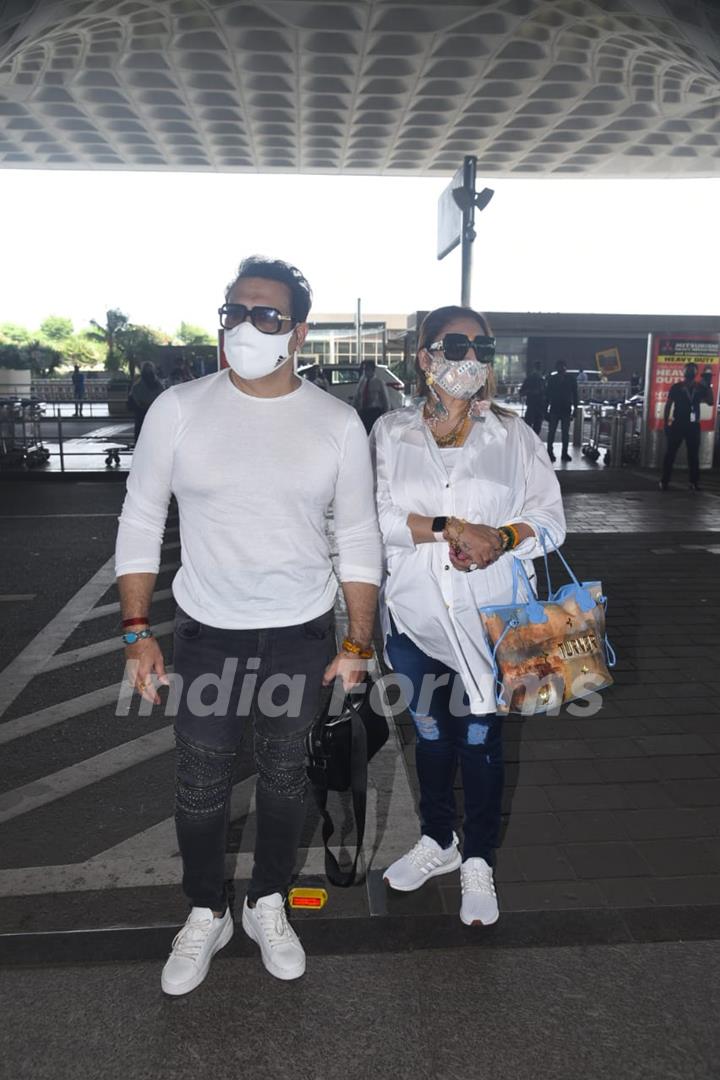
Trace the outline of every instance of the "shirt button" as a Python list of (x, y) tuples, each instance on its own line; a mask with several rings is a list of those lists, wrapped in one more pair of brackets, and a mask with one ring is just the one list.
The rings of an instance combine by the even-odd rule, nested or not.
[(446, 488), (450, 488), (451, 485), (448, 481), (445, 486)]
[(444, 567), (445, 570), (449, 572), (450, 566), (446, 564)]

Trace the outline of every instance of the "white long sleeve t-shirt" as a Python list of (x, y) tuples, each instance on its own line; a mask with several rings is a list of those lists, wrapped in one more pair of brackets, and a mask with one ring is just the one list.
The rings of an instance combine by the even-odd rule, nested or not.
[(326, 530), (325, 512), (333, 505), (339, 580), (379, 585), (381, 578), (381, 548), (373, 490), (373, 476), (366, 433), (354, 409), (304, 380), (293, 392), (278, 398), (255, 398), (235, 388), (228, 369), (166, 390), (150, 407), (135, 451), (119, 526), (116, 551), (116, 574), (157, 573), (169, 499), (175, 495), (180, 517), (181, 566), (172, 583), (173, 594), (180, 607), (196, 620), (218, 628), (254, 628), (298, 625), (331, 609), (337, 589)]
[[(390, 620), (424, 652), (460, 674), (474, 714), (496, 711), (495, 682), (490, 651), (479, 614), (480, 607), (511, 603), (513, 557), (529, 561), (543, 554), (537, 537), (543, 528), (550, 535), (549, 551), (563, 544), (566, 528), (559, 484), (543, 444), (526, 424), (514, 417), (500, 419), (491, 412), (474, 424), (464, 446), (449, 454), (439, 449), (424, 423), (420, 408), (411, 406), (380, 417), (372, 430), (371, 443), (375, 458), (377, 502), (387, 568), (380, 606), (384, 641), (391, 629)], [(503, 524), (525, 522), (535, 533), (486, 568), (469, 573), (454, 569), (448, 557), (449, 547), (445, 542), (415, 544), (406, 518), (412, 512), (428, 516), (455, 516), (496, 528)], [(528, 575), (534, 580), (532, 561), (527, 562)]]

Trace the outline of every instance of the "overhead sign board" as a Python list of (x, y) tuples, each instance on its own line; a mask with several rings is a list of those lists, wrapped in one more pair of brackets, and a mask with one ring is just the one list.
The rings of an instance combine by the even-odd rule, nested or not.
[(437, 259), (440, 260), (448, 254), (460, 243), (462, 231), (463, 217), (462, 212), (456, 203), (452, 194), (453, 190), (464, 187), (464, 165), (455, 174), (451, 182), (441, 195), (438, 202), (438, 220)]

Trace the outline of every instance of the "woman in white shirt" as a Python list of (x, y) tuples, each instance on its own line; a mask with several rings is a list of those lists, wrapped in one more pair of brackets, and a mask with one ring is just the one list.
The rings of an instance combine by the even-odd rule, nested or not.
[[(417, 362), (421, 393), (420, 401), (379, 418), (372, 431), (378, 512), (386, 559), (386, 575), (380, 599), (386, 661), (403, 680), (416, 730), (416, 761), (420, 790), (421, 840), (385, 871), (385, 881), (399, 891), (412, 891), (434, 876), (461, 868), (462, 898), (460, 917), (467, 925), (494, 923), (499, 917), (492, 870), (500, 831), (503, 778), (501, 718), (496, 715), (495, 678), (478, 608), (512, 601), (512, 558), (532, 559), (543, 553), (537, 537), (546, 529), (555, 547), (565, 539), (565, 523), (559, 485), (543, 445), (527, 424), (492, 401), (495, 385), (492, 367), (495, 343), (485, 317), (471, 309), (451, 306), (431, 311), (420, 328)], [(463, 854), (453, 829), (456, 814), (453, 787), (459, 760), (464, 791)]]

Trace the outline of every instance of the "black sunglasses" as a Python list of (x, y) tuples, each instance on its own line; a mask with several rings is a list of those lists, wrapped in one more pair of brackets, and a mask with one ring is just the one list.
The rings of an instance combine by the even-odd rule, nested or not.
[(496, 340), (494, 337), (479, 335), (472, 340), (465, 334), (459, 333), (446, 333), (442, 339), (429, 345), (428, 348), (430, 352), (442, 351), (447, 360), (455, 362), (464, 360), (469, 350), (473, 348), (477, 360), (484, 363), (492, 364), (494, 360)]
[(225, 303), (218, 311), (221, 327), (226, 330), (232, 329), (244, 322), (249, 316), (254, 327), (264, 334), (276, 334), (280, 332), (283, 322), (292, 322), (292, 316), (283, 314), (273, 307), (265, 306), (256, 306), (249, 308), (243, 304)]

